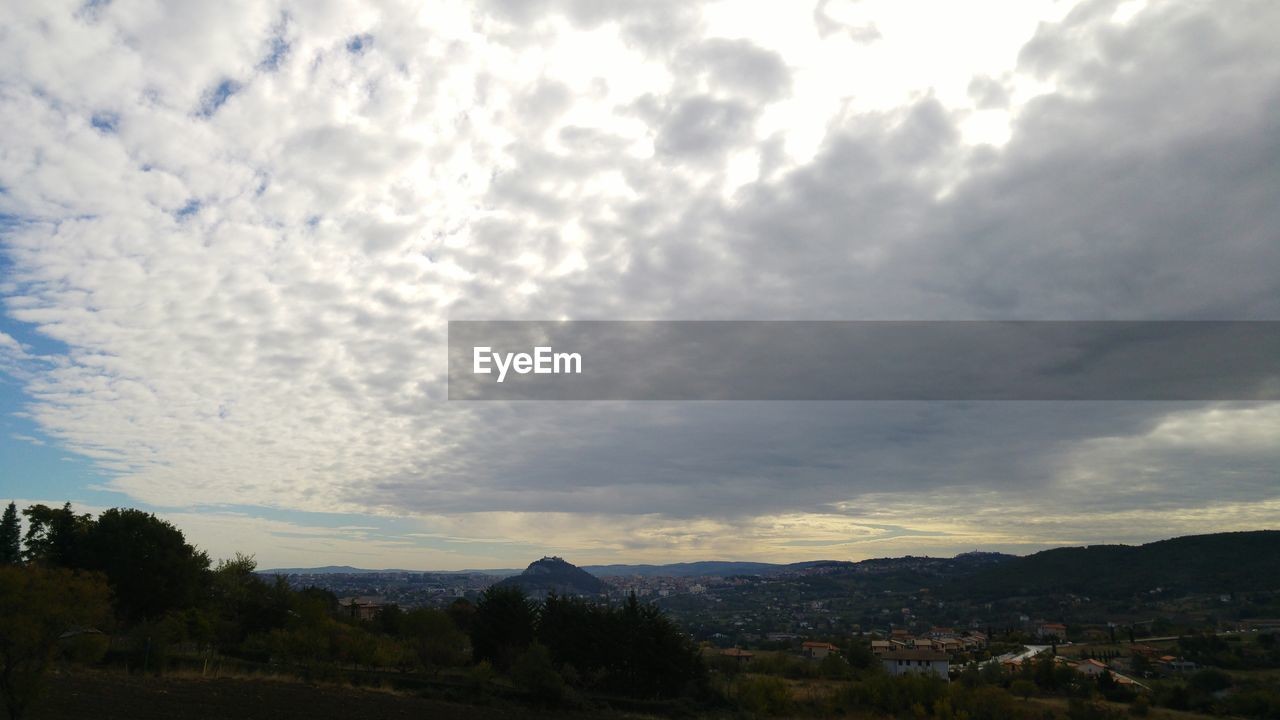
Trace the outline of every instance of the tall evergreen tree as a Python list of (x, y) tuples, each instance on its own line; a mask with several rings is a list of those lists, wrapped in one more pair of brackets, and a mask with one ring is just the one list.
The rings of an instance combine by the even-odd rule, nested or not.
[(17, 564), (21, 561), (20, 532), (20, 526), (15, 503), (11, 501), (6, 508), (0, 521), (0, 565), (10, 565)]
[(520, 587), (495, 585), (483, 591), (471, 620), (470, 633), (474, 657), (478, 660), (486, 660), (504, 671), (511, 666), (517, 656), (534, 641), (539, 607), (537, 602), (529, 599)]

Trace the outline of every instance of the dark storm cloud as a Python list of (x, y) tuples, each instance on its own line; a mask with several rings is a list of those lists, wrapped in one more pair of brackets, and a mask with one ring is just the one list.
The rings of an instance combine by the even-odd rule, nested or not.
[[(1255, 502), (1273, 497), (1275, 473), (1266, 469), (1271, 455), (1264, 450), (1235, 448), (1211, 453), (1140, 453), (1101, 486), (1078, 484), (1062, 476), (1080, 462), (1079, 447), (1100, 438), (1139, 437), (1152, 431), (1168, 413), (1204, 411), (1204, 404), (1092, 403), (772, 403), (523, 404), (481, 408), (466, 415), (483, 421), (458, 427), (453, 439), (483, 458), (484, 485), (473, 483), (476, 466), (432, 472), (435, 486), (427, 492), (415, 474), (389, 480), (367, 501), (428, 512), (513, 510), (518, 511), (608, 513), (654, 512), (681, 518), (706, 516), (728, 518), (790, 512), (833, 512), (833, 505), (870, 495), (917, 497), (923, 512), (962, 516), (976, 504), (1012, 507), (1036, 504), (1057, 514), (1138, 507), (1199, 508), (1210, 495), (1214, 503)], [(1225, 455), (1243, 480), (1206, 485), (1206, 476), (1217, 476)], [(1158, 492), (1153, 493), (1139, 467), (1159, 467)], [(949, 509), (928, 499), (934, 494), (960, 494)], [(841, 511), (853, 515), (876, 509), (856, 506)]]
[(1064, 25), (1043, 29), (1022, 53), (1023, 64), (1064, 84), (1063, 91), (1029, 103), (1002, 158), (965, 180), (937, 215), (933, 243), (921, 245), (904, 258), (919, 265), (929, 285), (960, 297), (984, 314), (1070, 317), (1259, 318), (1280, 315), (1280, 209), (1264, 189), (1280, 163), (1280, 121), (1271, 109), (1280, 97), (1280, 60), (1257, 15), (1280, 21), (1280, 11), (1268, 3), (1232, 14), (1174, 4), (1157, 6), (1121, 30), (1104, 24), (1083, 49), (1079, 36), (1093, 29), (1086, 20), (1071, 16)]
[[(547, 289), (540, 317), (602, 318), (1079, 319), (1275, 319), (1280, 317), (1280, 214), (1274, 201), (1275, 167), (1280, 167), (1280, 131), (1273, 109), (1280, 94), (1280, 60), (1265, 29), (1280, 24), (1280, 10), (1271, 4), (1151, 6), (1126, 26), (1110, 23), (1109, 3), (1092, 3), (1060, 24), (1044, 25), (1022, 53), (1022, 68), (1058, 85), (1023, 108), (1006, 147), (969, 147), (960, 142), (956, 118), (931, 97), (889, 114), (852, 113), (834, 121), (814, 160), (777, 177), (750, 184), (727, 201), (625, 157), (610, 161), (628, 178), (637, 197), (608, 219), (585, 218), (584, 226), (627, 259), (616, 272), (605, 254), (587, 258), (598, 273)], [(1086, 511), (1186, 510), (1210, 503), (1260, 502), (1275, 498), (1274, 442), (1196, 430), (1200, 424), (1230, 420), (1274, 434), (1266, 408), (1155, 403), (1013, 404), (691, 405), (545, 406), (468, 409), (486, 483), (494, 492), (443, 488), (418, 498), (409, 479), (384, 495), (384, 502), (477, 509), (492, 501), (508, 509), (731, 515), (813, 510), (868, 493), (915, 493), (924, 507), (958, 489), (976, 502), (1053, 502), (1054, 510), (1087, 527)], [(747, 110), (727, 111), (708, 98), (688, 96), (664, 113), (661, 97), (639, 111), (657, 132), (659, 152), (713, 156), (740, 142)], [(1001, 104), (999, 86), (975, 84), (984, 105)]]

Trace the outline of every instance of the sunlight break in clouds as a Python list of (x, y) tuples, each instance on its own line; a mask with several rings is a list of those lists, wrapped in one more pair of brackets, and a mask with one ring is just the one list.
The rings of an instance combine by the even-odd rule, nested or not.
[[(0, 10), (0, 273), (0, 367), (16, 390), (0, 399), (24, 426), (14, 432), (91, 459), (99, 477), (72, 500), (155, 507), (221, 554), (252, 543), (265, 563), (466, 567), (519, 564), (548, 550), (590, 561), (845, 557), (1121, 540), (1276, 523), (1280, 427), (1272, 406), (1193, 404), (745, 404), (462, 405), (444, 402), (444, 332), (448, 319), (1280, 319), (1280, 212), (1273, 203), (1280, 59), (1268, 30), (1280, 21), (1274, 4), (1050, 2), (908, 5), (886, 2), (788, 4), (519, 2), (154, 4), (116, 0), (110, 3), (10, 3)], [(16, 463), (0, 481), (16, 495), (46, 497), (38, 472)], [(334, 521), (380, 531), (334, 530)]]

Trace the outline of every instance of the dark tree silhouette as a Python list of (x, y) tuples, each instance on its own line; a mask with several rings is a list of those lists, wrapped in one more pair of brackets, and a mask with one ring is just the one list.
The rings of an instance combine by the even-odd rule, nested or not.
[(86, 546), (84, 536), (93, 521), (89, 514), (76, 515), (68, 501), (62, 508), (51, 508), (42, 504), (32, 505), (21, 512), (27, 519), (27, 528), (25, 536), (26, 558), (29, 562), (52, 567), (83, 567), (83, 551)]
[(68, 502), (60, 509), (35, 504), (22, 511), (28, 519), (26, 542), (28, 559), (33, 563), (45, 566), (99, 571), (104, 573), (113, 592), (117, 610), (122, 617), (130, 622), (158, 617), (170, 610), (195, 606), (205, 592), (209, 558), (186, 542), (183, 533), (171, 524), (141, 510), (116, 508), (105, 511), (95, 520), (88, 514), (76, 515)]
[(580, 599), (548, 595), (538, 619), (538, 641), (548, 648), (554, 661), (563, 667), (571, 667), (584, 683), (596, 689), (643, 697), (674, 697), (703, 687), (706, 672), (697, 649), (662, 612), (652, 605), (639, 603), (633, 592), (621, 608), (589, 603)]
[(471, 620), (470, 635), (475, 659), (488, 661), (496, 667), (505, 670), (510, 668), (516, 657), (534, 640), (537, 617), (537, 603), (527, 598), (521, 588), (509, 586), (503, 587), (494, 585), (482, 593)]
[(82, 553), (83, 567), (104, 572), (113, 591), (118, 612), (129, 621), (156, 618), (171, 610), (195, 605), (204, 593), (209, 557), (186, 542), (183, 533), (171, 524), (141, 510), (115, 508), (103, 512), (95, 522), (88, 525), (85, 534), (87, 546)]
[(21, 562), (21, 530), (15, 503), (10, 502), (0, 519), (0, 565), (13, 565)]

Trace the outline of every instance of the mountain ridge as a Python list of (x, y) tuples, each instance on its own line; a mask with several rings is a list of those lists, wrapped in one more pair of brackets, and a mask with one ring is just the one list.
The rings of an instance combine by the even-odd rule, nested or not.
[(957, 578), (946, 589), (951, 595), (978, 598), (1049, 595), (1065, 593), (1085, 594), (1100, 597), (1120, 597), (1140, 593), (1163, 592), (1182, 593), (1246, 591), (1275, 588), (1275, 578), (1280, 577), (1280, 530), (1259, 530), (1182, 536), (1138, 545), (1109, 544), (1056, 548), (1012, 559)]
[[(866, 572), (920, 561), (951, 566), (960, 574), (950, 588), (983, 595), (1057, 592), (1080, 583), (1083, 578), (1107, 592), (1125, 592), (1149, 582), (1170, 582), (1154, 576), (1156, 569), (1172, 578), (1175, 587), (1204, 588), (1226, 585), (1251, 587), (1250, 573), (1280, 572), (1280, 530), (1258, 530), (1180, 536), (1137, 545), (1103, 544), (1058, 547), (1021, 556), (981, 551), (964, 552), (951, 557), (920, 557), (874, 558), (857, 561), (837, 560), (813, 560), (786, 564), (745, 561), (710, 560), (664, 564), (612, 564), (575, 567), (596, 578), (767, 575), (801, 572)], [(325, 566), (313, 568), (280, 568), (258, 571), (262, 574), (336, 574), (411, 573), (488, 575), (498, 578), (518, 577), (523, 571), (512, 569), (431, 570), (367, 569), (344, 566)], [(1102, 574), (1102, 580), (1095, 578), (1099, 566), (1118, 566)]]

